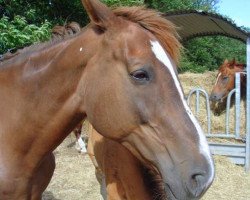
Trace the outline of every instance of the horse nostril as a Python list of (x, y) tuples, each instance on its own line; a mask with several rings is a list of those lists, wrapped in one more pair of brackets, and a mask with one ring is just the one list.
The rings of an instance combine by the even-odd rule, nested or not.
[(195, 173), (190, 177), (190, 181), (187, 187), (189, 193), (192, 198), (196, 198), (201, 197), (201, 195), (205, 192), (208, 187), (208, 177), (203, 173)]
[(217, 97), (215, 95), (211, 95), (210, 98), (211, 102), (212, 101)]
[(211, 101), (218, 101), (219, 99), (220, 98), (216, 95), (211, 95), (210, 98)]

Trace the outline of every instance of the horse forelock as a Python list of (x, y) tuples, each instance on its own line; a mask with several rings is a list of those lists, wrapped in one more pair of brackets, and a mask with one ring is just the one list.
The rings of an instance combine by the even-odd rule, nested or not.
[(150, 32), (154, 35), (171, 57), (175, 63), (176, 64), (180, 63), (179, 62), (180, 54), (180, 50), (182, 46), (179, 41), (179, 36), (176, 30), (176, 26), (171, 22), (164, 18), (161, 13), (151, 9), (148, 9), (144, 7), (137, 7), (133, 6), (135, 7), (122, 7), (116, 8), (112, 11), (116, 14), (115, 15), (123, 18), (127, 20), (138, 24), (142, 27)]
[(235, 62), (237, 61), (231, 62), (233, 61), (226, 63), (224, 63), (220, 66), (218, 71), (220, 71), (218, 72), (224, 75), (228, 75), (236, 72), (238, 71), (235, 71), (236, 68), (241, 71), (245, 71), (246, 64), (240, 63)]

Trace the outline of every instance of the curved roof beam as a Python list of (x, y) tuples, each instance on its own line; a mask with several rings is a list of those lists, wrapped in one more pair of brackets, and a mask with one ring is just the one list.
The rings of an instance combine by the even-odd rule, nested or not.
[(194, 37), (209, 36), (221, 35), (229, 37), (234, 38), (243, 42), (246, 43), (248, 37), (250, 37), (250, 33), (243, 30), (235, 24), (226, 18), (218, 14), (203, 11), (191, 10), (185, 11), (177, 11), (171, 12), (164, 14), (164, 17), (173, 22), (179, 28), (178, 32), (183, 41), (185, 41), (194, 38)]

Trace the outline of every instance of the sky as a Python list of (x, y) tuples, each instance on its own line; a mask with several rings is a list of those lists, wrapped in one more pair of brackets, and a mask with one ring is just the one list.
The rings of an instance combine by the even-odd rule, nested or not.
[(218, 4), (217, 5), (219, 14), (225, 15), (229, 17), (239, 26), (244, 26), (250, 28), (250, 0), (220, 0)]

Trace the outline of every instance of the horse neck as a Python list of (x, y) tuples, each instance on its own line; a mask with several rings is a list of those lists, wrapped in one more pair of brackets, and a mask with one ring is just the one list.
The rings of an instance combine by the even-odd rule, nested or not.
[[(93, 56), (92, 47), (97, 45), (98, 37), (89, 29), (74, 37), (33, 53), (22, 54), (6, 63), (0, 67), (0, 83), (1, 87), (0, 94), (1, 98), (0, 107), (1, 112), (0, 119), (0, 134), (4, 132), (7, 139), (15, 136), (16, 143), (22, 144), (18, 148), (22, 149), (34, 146), (35, 152), (39, 151), (39, 155), (43, 155), (47, 152), (53, 150), (85, 116), (84, 111), (82, 107), (83, 103), (81, 91), (79, 88), (85, 87), (79, 85), (83, 83), (82, 78), (87, 61)], [(11, 120), (6, 120), (5, 116), (10, 116)], [(18, 135), (16, 130), (20, 130)], [(31, 148), (28, 152), (32, 152)]]
[(243, 76), (241, 79), (241, 85), (240, 83), (241, 87), (241, 96), (245, 101), (246, 96), (246, 92), (247, 82), (246, 76), (244, 73)]
[(246, 78), (246, 74), (242, 74), (245, 72), (244, 68), (245, 64), (236, 64), (238, 65), (234, 66), (235, 71), (236, 69), (235, 74), (238, 72), (239, 72), (243, 73), (240, 75), (240, 83), (241, 93), (241, 97), (244, 101), (245, 100), (246, 94), (246, 83), (247, 79)]

